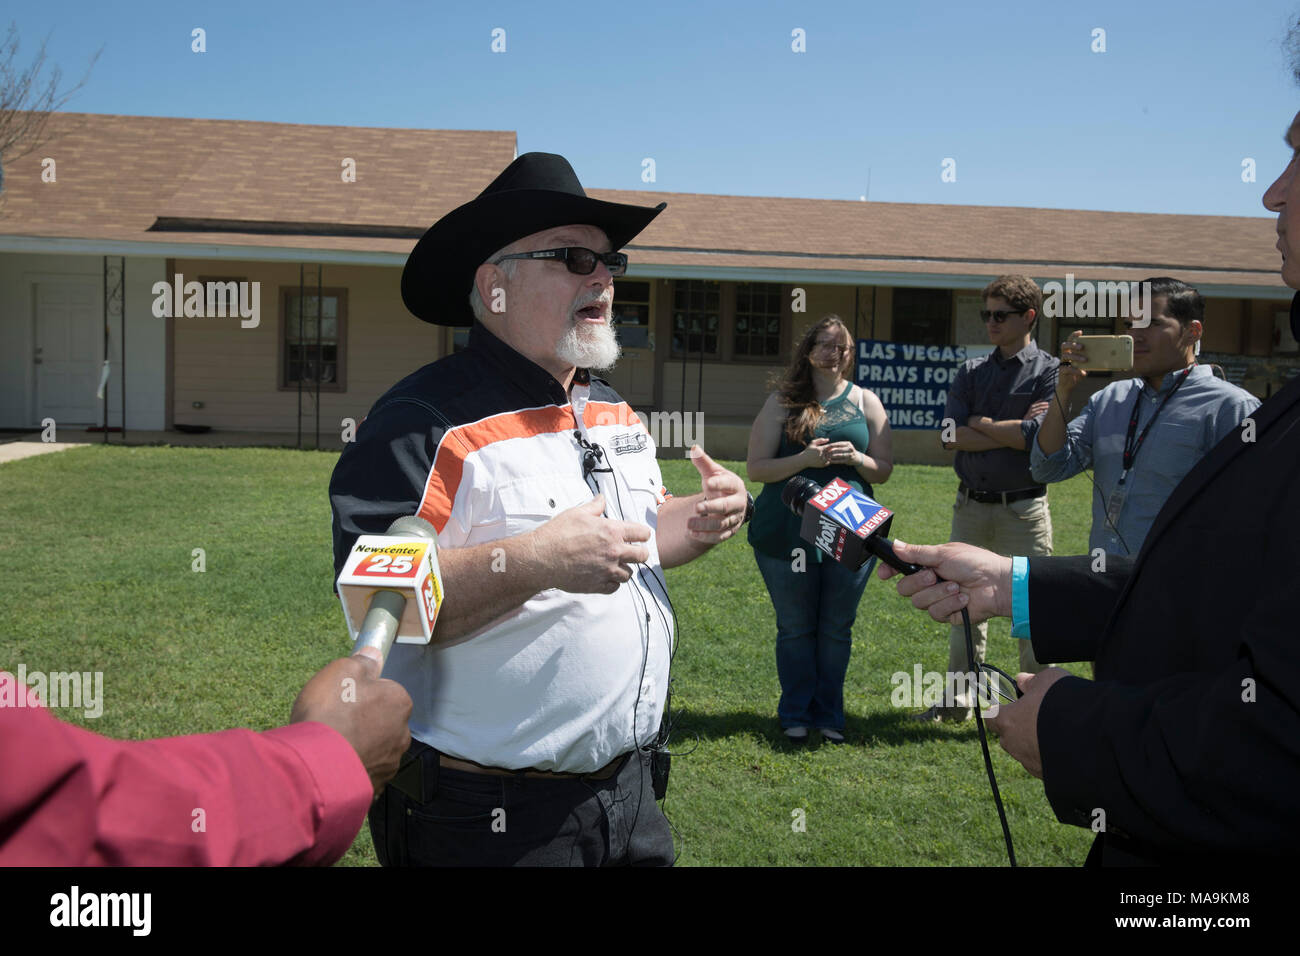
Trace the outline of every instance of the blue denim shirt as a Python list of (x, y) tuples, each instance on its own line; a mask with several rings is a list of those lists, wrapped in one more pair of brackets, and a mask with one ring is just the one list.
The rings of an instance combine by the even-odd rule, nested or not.
[(1125, 479), (1126, 494), (1113, 529), (1107, 520), (1107, 504), (1123, 470), (1123, 450), (1134, 401), (1140, 401), (1136, 435), (1140, 435), (1182, 374), (1182, 369), (1166, 374), (1157, 393), (1141, 377), (1114, 382), (1093, 395), (1081, 413), (1067, 424), (1067, 443), (1053, 455), (1045, 455), (1035, 434), (1029, 449), (1033, 479), (1045, 483), (1062, 481), (1092, 466), (1097, 487), (1092, 494), (1092, 526), (1088, 549), (1102, 548), (1107, 554), (1136, 555), (1166, 499), (1195, 464), (1258, 407), (1261, 402), (1245, 390), (1215, 377), (1208, 366), (1196, 365), (1171, 399), (1165, 403)]

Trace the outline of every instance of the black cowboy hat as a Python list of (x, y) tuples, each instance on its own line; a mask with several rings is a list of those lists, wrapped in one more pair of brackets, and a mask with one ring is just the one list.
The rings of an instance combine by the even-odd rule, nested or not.
[(647, 226), (666, 206), (666, 202), (652, 208), (601, 201), (587, 197), (568, 160), (556, 154), (531, 152), (519, 156), (473, 200), (451, 211), (427, 230), (409, 256), (402, 275), (401, 292), (406, 308), (422, 321), (445, 326), (469, 326), (475, 320), (468, 301), (476, 269), (497, 250), (527, 235), (565, 225), (592, 225), (605, 231), (614, 252), (620, 249)]

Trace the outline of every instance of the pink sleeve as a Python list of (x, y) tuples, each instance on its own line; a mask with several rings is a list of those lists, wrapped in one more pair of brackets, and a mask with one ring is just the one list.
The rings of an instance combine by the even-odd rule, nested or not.
[(344, 854), (359, 830), (373, 795), (368, 775), (354, 750), (341, 735), (321, 723), (305, 722), (260, 732), (238, 729), (209, 734), (141, 741), (116, 741), (59, 721), (33, 701), (17, 705), (13, 676), (0, 671), (0, 865), (225, 865), (330, 864)]

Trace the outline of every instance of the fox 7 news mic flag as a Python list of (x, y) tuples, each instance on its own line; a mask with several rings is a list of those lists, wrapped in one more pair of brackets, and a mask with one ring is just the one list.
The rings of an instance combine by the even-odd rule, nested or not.
[(809, 498), (803, 510), (800, 536), (836, 561), (851, 569), (860, 568), (873, 554), (865, 544), (872, 534), (887, 535), (893, 516), (892, 512), (837, 477)]
[[(367, 622), (368, 611), (373, 619), (376, 607), (383, 606), (391, 609), (390, 622), (396, 617), (396, 643), (429, 644), (443, 596), (435, 535), (432, 528), (420, 519), (402, 518), (395, 522), (386, 535), (361, 535), (356, 541), (339, 575), (337, 586), (350, 636), (355, 641), (374, 621)], [(414, 521), (428, 529), (416, 527)], [(381, 647), (386, 658), (387, 647)]]

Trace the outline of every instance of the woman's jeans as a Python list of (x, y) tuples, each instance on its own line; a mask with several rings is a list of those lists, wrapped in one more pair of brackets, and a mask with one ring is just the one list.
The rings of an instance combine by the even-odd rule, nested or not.
[(843, 731), (845, 724), (843, 709), (843, 686), (851, 652), (851, 633), (860, 599), (875, 562), (874, 557), (856, 573), (828, 558), (819, 563), (811, 546), (803, 545), (804, 558), (795, 566), (795, 558), (774, 558), (755, 550), (755, 558), (775, 608), (777, 627), (776, 663), (782, 691), (777, 713), (782, 727), (811, 727)]

